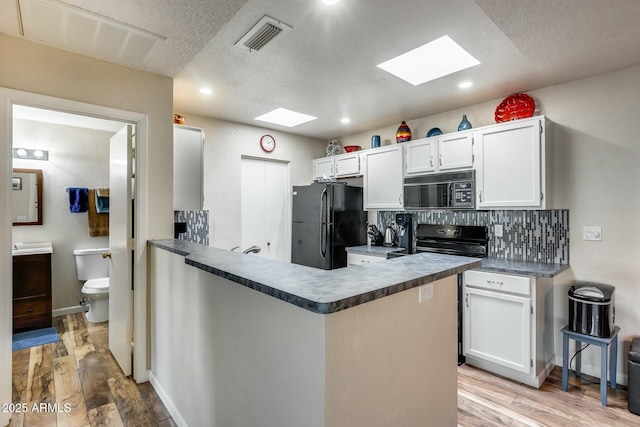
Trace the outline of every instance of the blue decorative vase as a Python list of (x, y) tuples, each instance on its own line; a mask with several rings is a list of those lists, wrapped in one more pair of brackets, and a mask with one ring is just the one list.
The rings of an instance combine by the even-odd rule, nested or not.
[(466, 113), (462, 119), (458, 127), (458, 131), (460, 131), (470, 129), (472, 128), (472, 125), (467, 119)]

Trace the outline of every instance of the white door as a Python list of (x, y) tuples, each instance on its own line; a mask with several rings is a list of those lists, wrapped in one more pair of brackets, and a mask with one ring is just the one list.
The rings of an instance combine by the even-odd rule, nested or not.
[(132, 306), (133, 293), (132, 288), (132, 249), (127, 245), (132, 237), (132, 169), (133, 125), (127, 125), (112, 137), (110, 144), (110, 200), (109, 223), (109, 248), (111, 255), (110, 269), (109, 312), (109, 348), (126, 376), (132, 372), (132, 354), (131, 345), (132, 321), (133, 317)]
[(522, 297), (509, 294), (465, 287), (465, 304), (463, 316), (464, 322), (464, 343), (465, 355), (471, 356), (528, 374), (531, 369), (531, 325), (530, 298)]
[(252, 246), (257, 246), (261, 249), (257, 256), (284, 261), (290, 261), (291, 199), (291, 188), (289, 180), (289, 163), (249, 158), (243, 158), (241, 173), (241, 239), (240, 250), (245, 250)]

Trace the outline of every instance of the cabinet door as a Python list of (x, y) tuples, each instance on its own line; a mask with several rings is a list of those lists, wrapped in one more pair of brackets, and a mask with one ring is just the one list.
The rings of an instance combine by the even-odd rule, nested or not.
[(203, 201), (203, 148), (204, 132), (200, 129), (174, 125), (174, 137), (173, 162), (174, 170), (173, 174), (174, 198), (174, 210), (201, 210)]
[(405, 154), (405, 160), (404, 175), (407, 176), (432, 172), (436, 171), (435, 156), (435, 151), (437, 139), (433, 138), (409, 142), (404, 146)]
[(542, 207), (541, 166), (541, 124), (539, 120), (527, 120), (490, 128), (486, 130), (479, 131), (476, 137), (478, 160), (476, 177), (477, 181), (477, 208)]
[(313, 160), (313, 168), (314, 178), (334, 177), (334, 157), (327, 157), (325, 158), (317, 159)]
[(335, 177), (355, 176), (360, 175), (360, 158), (359, 153), (348, 154), (340, 155), (335, 157)]
[(471, 356), (527, 374), (531, 371), (531, 299), (503, 293), (495, 292), (465, 286), (464, 316), (464, 343), (465, 355)]
[(469, 132), (460, 134), (458, 133), (441, 137), (438, 139), (439, 162), (439, 170), (444, 171), (464, 169), (470, 169), (473, 165), (473, 134)]
[(364, 206), (365, 210), (374, 209), (403, 209), (403, 153), (402, 146), (397, 144), (392, 146), (372, 150), (365, 155), (364, 160), (364, 169), (363, 190)]
[(385, 259), (384, 257), (374, 256), (370, 255), (358, 254), (347, 252), (347, 265), (350, 266), (366, 265), (366, 264), (384, 261)]

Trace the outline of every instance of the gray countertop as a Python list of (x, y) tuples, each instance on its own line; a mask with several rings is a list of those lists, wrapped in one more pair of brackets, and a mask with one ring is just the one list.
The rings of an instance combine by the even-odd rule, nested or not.
[(316, 313), (328, 314), (352, 307), (446, 277), (461, 273), (465, 270), (479, 268), (481, 264), (481, 259), (428, 253), (394, 259), (384, 262), (331, 270), (324, 270), (258, 257), (177, 240), (156, 240), (148, 242), (152, 246), (184, 256), (187, 264)]
[[(523, 261), (518, 261), (495, 258), (481, 258), (482, 262), (481, 270), (534, 276), (539, 277), (553, 277), (566, 270), (571, 266), (568, 264), (546, 263)], [(389, 253), (400, 252), (404, 248), (398, 248), (379, 246), (364, 246), (347, 247), (346, 252), (365, 255), (376, 256), (386, 258)]]

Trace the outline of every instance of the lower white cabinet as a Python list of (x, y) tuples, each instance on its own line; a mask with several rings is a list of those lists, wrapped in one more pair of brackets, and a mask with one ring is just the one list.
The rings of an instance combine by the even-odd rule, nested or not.
[(404, 210), (403, 191), (403, 148), (402, 144), (393, 144), (395, 145), (368, 150), (364, 155), (363, 194), (364, 210)]
[(555, 356), (553, 350), (553, 292), (551, 279), (512, 275), (475, 270), (471, 270), (464, 273), (463, 347), (466, 358), (466, 363), (513, 379), (538, 388), (544, 381), (555, 364)]
[(371, 263), (384, 261), (386, 258), (381, 256), (377, 256), (360, 254), (355, 253), (347, 252), (347, 266), (354, 266), (367, 264)]

